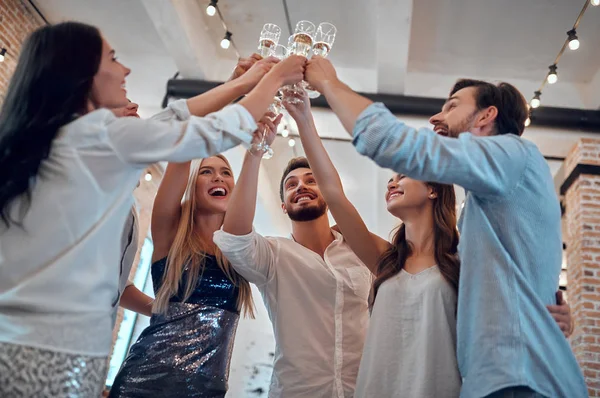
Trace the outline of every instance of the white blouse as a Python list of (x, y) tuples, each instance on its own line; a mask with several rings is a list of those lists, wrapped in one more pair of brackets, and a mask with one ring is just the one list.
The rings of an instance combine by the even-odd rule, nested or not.
[(22, 214), (22, 226), (0, 224), (0, 341), (52, 350), (94, 356), (107, 356), (111, 347), (112, 333), (112, 305), (118, 297), (120, 262), (123, 251), (121, 240), (124, 224), (133, 204), (133, 191), (145, 167), (158, 161), (180, 162), (214, 155), (243, 143), (249, 144), (257, 125), (247, 110), (240, 105), (233, 105), (202, 118), (190, 116), (185, 99), (173, 103), (151, 121), (134, 118), (117, 118), (111, 111), (104, 109), (89, 113), (62, 127), (52, 146), (49, 157), (43, 161), (34, 185), (29, 208), (23, 207), (24, 200), (18, 200), (11, 209), (14, 218)]
[(410, 274), (403, 270), (397, 275), (385, 281), (380, 287), (374, 305), (360, 366), (355, 396), (357, 398), (392, 397), (429, 398), (451, 398), (460, 396), (461, 379), (456, 358), (456, 293), (443, 277), (438, 267), (434, 266), (414, 275)]

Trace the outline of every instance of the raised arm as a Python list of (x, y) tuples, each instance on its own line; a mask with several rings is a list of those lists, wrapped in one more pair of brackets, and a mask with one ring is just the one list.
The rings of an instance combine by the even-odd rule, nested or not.
[(388, 242), (369, 232), (364, 222), (355, 208), (345, 195), (339, 175), (325, 149), (317, 132), (311, 112), (309, 100), (305, 93), (301, 98), (302, 103), (296, 104), (284, 101), (286, 108), (297, 124), (302, 144), (305, 151), (313, 173), (326, 202), (342, 234), (354, 252), (369, 269), (375, 275), (378, 260), (381, 255), (389, 246)]
[[(276, 57), (271, 57), (259, 60), (260, 56), (257, 55), (241, 60), (239, 64), (240, 68), (236, 68), (236, 73), (234, 78), (217, 87), (197, 96), (187, 99), (187, 104), (191, 115), (198, 116), (202, 116), (219, 110), (238, 98), (249, 93), (271, 69), (279, 61)], [(245, 71), (249, 64), (251, 66)]]
[(307, 81), (324, 94), (328, 102), (349, 132), (353, 132), (355, 145), (358, 152), (372, 159), (379, 165), (419, 180), (450, 184), (457, 184), (480, 195), (504, 195), (519, 183), (529, 158), (526, 144), (518, 137), (511, 134), (489, 137), (476, 137), (470, 134), (461, 134), (458, 139), (440, 136), (428, 129), (414, 129), (398, 120), (390, 111), (381, 104), (375, 104), (355, 93), (338, 80), (332, 65), (327, 59), (317, 58), (310, 62), (307, 68)]
[[(258, 177), (262, 154), (251, 155), (248, 151), (245, 156), (241, 172), (229, 200), (222, 230), (215, 232), (214, 241), (231, 263), (238, 273), (251, 282), (258, 285), (266, 284), (273, 275), (274, 265), (274, 254), (268, 240), (254, 232), (252, 226), (256, 205)], [(268, 136), (266, 142), (270, 144), (274, 139), (276, 132), (276, 126), (282, 117), (280, 115), (274, 123), (266, 122), (268, 129)]]
[(166, 169), (154, 201), (152, 212), (151, 227), (151, 231), (153, 239), (154, 249), (152, 261), (165, 257), (168, 253), (176, 233), (179, 223), (181, 211), (181, 201), (185, 191), (189, 177), (190, 166), (191, 162), (186, 162), (182, 163), (169, 163)]
[[(246, 235), (251, 232), (256, 208), (258, 178), (262, 154), (253, 154), (246, 152), (241, 172), (229, 201), (223, 225), (223, 231), (233, 235)], [(276, 127), (281, 119), (282, 115), (277, 117), (274, 123), (269, 121), (265, 118), (259, 127), (267, 126), (267, 143), (273, 142), (276, 132)]]

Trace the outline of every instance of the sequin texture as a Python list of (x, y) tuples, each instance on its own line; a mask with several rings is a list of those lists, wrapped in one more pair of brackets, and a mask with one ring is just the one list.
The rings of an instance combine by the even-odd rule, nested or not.
[[(192, 295), (185, 303), (181, 302), (183, 286), (185, 286), (185, 273), (180, 293), (172, 298), (166, 314), (154, 314), (148, 327), (143, 331), (138, 340), (131, 348), (129, 354), (114, 381), (109, 397), (224, 397), (227, 389), (230, 362), (239, 315), (236, 304), (239, 291), (218, 267), (214, 257), (208, 257), (205, 270)], [(165, 265), (165, 259), (158, 261), (152, 265), (152, 273), (155, 291), (162, 278)]]

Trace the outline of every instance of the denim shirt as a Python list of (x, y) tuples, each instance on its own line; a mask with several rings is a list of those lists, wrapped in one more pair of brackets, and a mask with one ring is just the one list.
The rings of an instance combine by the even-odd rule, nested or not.
[(354, 144), (358, 152), (372, 159), (379, 165), (418, 180), (459, 185), (466, 189), (465, 205), (459, 222), (461, 269), (459, 285), (457, 323), (457, 360), (463, 380), (461, 397), (482, 397), (499, 390), (514, 386), (526, 386), (548, 397), (587, 397), (587, 390), (583, 376), (570, 347), (545, 305), (554, 305), (562, 259), (561, 214), (550, 171), (545, 159), (534, 144), (514, 134), (478, 137), (466, 132), (457, 138), (443, 137), (428, 129), (416, 130), (401, 122), (381, 104), (372, 104), (359, 116), (354, 129)]

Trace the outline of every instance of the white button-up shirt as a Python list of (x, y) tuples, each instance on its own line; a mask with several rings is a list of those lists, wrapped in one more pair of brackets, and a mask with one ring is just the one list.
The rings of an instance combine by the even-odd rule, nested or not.
[(160, 161), (180, 162), (220, 153), (243, 142), (250, 143), (256, 124), (250, 114), (240, 105), (233, 105), (203, 118), (191, 117), (184, 100), (172, 104), (154, 120), (115, 117), (113, 113), (104, 109), (89, 113), (62, 127), (53, 142), (49, 157), (44, 160), (32, 189), (30, 207), (24, 208), (22, 199), (17, 200), (11, 210), (14, 218), (23, 210), (22, 226), (0, 224), (0, 341), (58, 351), (94, 356), (107, 356), (111, 347), (112, 335), (113, 305), (119, 294), (119, 273), (123, 252), (122, 231), (133, 204), (133, 192), (144, 169), (150, 164)]
[(291, 239), (272, 237), (265, 238), (254, 232), (245, 236), (235, 236), (221, 231), (215, 232), (214, 241), (229, 260), (237, 272), (259, 288), (273, 325), (276, 344), (274, 368), (269, 397), (349, 398), (353, 396), (362, 351), (368, 324), (368, 297), (371, 285), (371, 273), (353, 252), (339, 233), (333, 231), (335, 239), (325, 251), (324, 258)]

